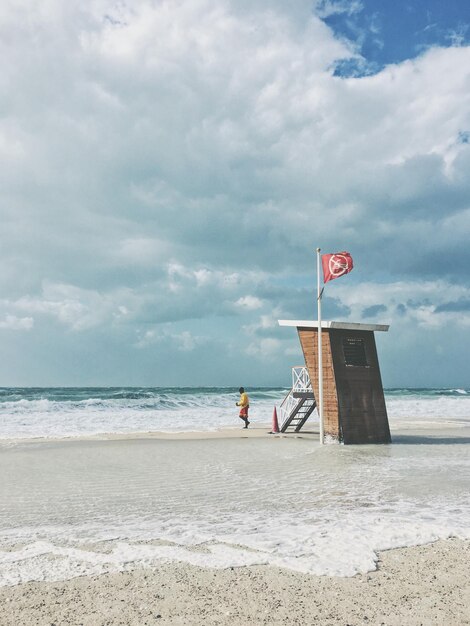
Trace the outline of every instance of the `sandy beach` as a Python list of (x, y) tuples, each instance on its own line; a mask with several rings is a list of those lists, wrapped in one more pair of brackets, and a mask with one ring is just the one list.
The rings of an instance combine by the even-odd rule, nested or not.
[(220, 625), (268, 624), (373, 625), (398, 626), (438, 625), (461, 626), (470, 623), (470, 542), (448, 540), (422, 546), (388, 551), (380, 554), (377, 571), (349, 578), (311, 576), (271, 567), (249, 567), (218, 570), (196, 567), (184, 564), (164, 564), (156, 569), (81, 578), (55, 583), (30, 583), (0, 590), (1, 622), (3, 626), (36, 626), (69, 625), (98, 626), (113, 625), (140, 626), (157, 624)]
[(470, 19), (470, 0), (0, 0), (0, 626), (470, 626)]
[(466, 427), (440, 425), (395, 429), (393, 446), (318, 446), (315, 427), (297, 436), (272, 436), (268, 425), (258, 424), (247, 430), (231, 428), (208, 433), (149, 433), (93, 436), (78, 438), (2, 442), (1, 469), (0, 626), (96, 626), (168, 624), (287, 624), (417, 626), (470, 624), (470, 581), (467, 499), (468, 436)]

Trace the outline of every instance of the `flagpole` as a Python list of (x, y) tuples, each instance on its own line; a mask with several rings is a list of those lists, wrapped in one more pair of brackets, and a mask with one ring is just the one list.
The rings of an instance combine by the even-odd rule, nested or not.
[(317, 256), (317, 306), (318, 328), (318, 387), (319, 391), (318, 396), (318, 407), (320, 422), (320, 444), (323, 445), (324, 441), (323, 405), (323, 384), (322, 349), (322, 339), (321, 316), (321, 295), (320, 275), (321, 255), (320, 257), (321, 248), (316, 248)]

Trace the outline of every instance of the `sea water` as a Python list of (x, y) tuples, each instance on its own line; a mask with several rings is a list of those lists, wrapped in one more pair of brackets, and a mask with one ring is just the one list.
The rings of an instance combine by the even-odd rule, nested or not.
[[(239, 395), (236, 388), (0, 388), (0, 440), (10, 438), (55, 437), (85, 436), (99, 434), (162, 431), (208, 431), (223, 427), (238, 426), (238, 411), (235, 405)], [(470, 389), (391, 389), (385, 391), (388, 413), (391, 421), (460, 421), (466, 423), (470, 421)], [(250, 418), (253, 422), (270, 423), (274, 405), (279, 406), (288, 390), (283, 388), (248, 388), (251, 403)], [(311, 420), (319, 420), (316, 411)]]
[[(77, 576), (129, 570), (177, 561), (214, 568), (254, 565), (278, 566), (310, 574), (349, 576), (375, 569), (378, 551), (396, 547), (415, 545), (450, 537), (470, 539), (470, 405), (467, 390), (389, 390), (386, 395), (393, 437), (393, 445), (320, 446), (316, 440), (297, 438), (170, 440), (134, 439), (108, 441), (79, 439), (59, 440), (50, 437), (111, 432), (211, 429), (236, 423), (235, 389), (94, 389), (14, 390), (3, 390), (0, 453), (0, 586), (36, 580), (61, 580)], [(253, 421), (269, 421), (273, 404), (279, 402), (285, 389), (251, 390)]]

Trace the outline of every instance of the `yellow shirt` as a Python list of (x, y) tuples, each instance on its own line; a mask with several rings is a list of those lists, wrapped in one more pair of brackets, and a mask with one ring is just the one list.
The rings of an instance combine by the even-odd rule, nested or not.
[(247, 393), (243, 393), (240, 395), (240, 399), (238, 403), (237, 404), (238, 406), (245, 407), (249, 406), (249, 400), (248, 395)]

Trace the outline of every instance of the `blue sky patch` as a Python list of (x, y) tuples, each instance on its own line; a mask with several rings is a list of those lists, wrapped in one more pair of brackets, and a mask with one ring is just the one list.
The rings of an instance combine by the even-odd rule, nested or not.
[(470, 41), (470, 2), (463, 0), (394, 0), (362, 0), (358, 2), (330, 2), (326, 0), (319, 5), (320, 14), (326, 24), (334, 31), (337, 36), (351, 41), (362, 59), (344, 60), (337, 64), (335, 74), (341, 76), (350, 76), (365, 75), (378, 72), (386, 65), (397, 63), (417, 56), (432, 46), (446, 47), (467, 45)]

